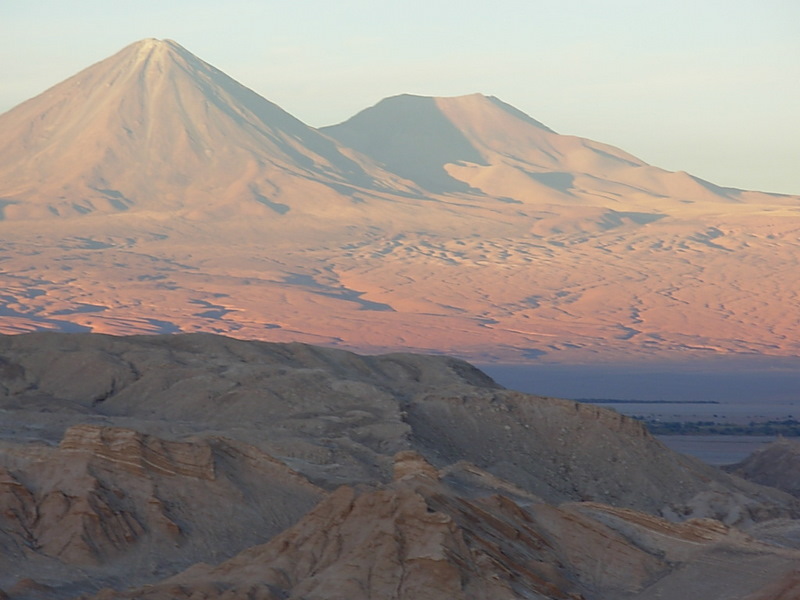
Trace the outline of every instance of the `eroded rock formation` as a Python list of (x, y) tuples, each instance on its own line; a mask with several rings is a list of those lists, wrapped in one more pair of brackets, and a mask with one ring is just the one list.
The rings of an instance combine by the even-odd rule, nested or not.
[(738, 478), (666, 449), (636, 421), (605, 409), (505, 390), (468, 364), (451, 358), (396, 354), (371, 357), (299, 344), (280, 345), (201, 335), (119, 338), (95, 335), (37, 334), (0, 338), (0, 589), (13, 600), (48, 598), (308, 598), (433, 598), (684, 599), (703, 582), (714, 581), (713, 599), (745, 598), (781, 581), (781, 590), (793, 590), (792, 572), (800, 558), (800, 502), (789, 494)]

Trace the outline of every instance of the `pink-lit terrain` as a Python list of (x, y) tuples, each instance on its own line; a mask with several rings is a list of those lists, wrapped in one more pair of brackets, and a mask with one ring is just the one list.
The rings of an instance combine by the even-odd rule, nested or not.
[(536, 357), (550, 362), (676, 360), (754, 353), (778, 356), (800, 355), (800, 198), (719, 187), (685, 173), (664, 171), (609, 145), (555, 132), (496, 98), (476, 94), (457, 98), (399, 96), (385, 100), (338, 126), (314, 130), (170, 41), (143, 40), (0, 116), (0, 333), (18, 333), (42, 329), (120, 334), (206, 331), (251, 339), (306, 342), (369, 351), (404, 349), (451, 353), (481, 361), (516, 362)]

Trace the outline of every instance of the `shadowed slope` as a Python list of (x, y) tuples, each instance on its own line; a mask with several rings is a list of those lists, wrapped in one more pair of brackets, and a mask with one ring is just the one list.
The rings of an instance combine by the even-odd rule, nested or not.
[(731, 465), (725, 469), (747, 480), (780, 489), (796, 496), (800, 497), (800, 441), (783, 437), (754, 453), (738, 464)]
[(366, 109), (342, 124), (321, 129), (344, 144), (372, 157), (392, 171), (433, 192), (448, 192), (467, 191), (469, 186), (447, 174), (443, 167), (447, 164), (460, 162), (483, 163), (481, 155), (465, 136), (455, 126), (442, 116), (435, 98), (416, 96), (407, 94), (382, 100), (376, 106)]
[[(357, 482), (385, 476), (388, 458), (398, 451), (414, 448), (441, 467), (465, 459), (552, 502), (590, 499), (670, 515), (710, 516), (731, 521), (746, 521), (768, 511), (729, 510), (732, 503), (721, 498), (745, 494), (752, 505), (785, 503), (790, 497), (759, 488), (667, 450), (638, 421), (598, 407), (504, 390), (470, 364), (452, 358), (404, 354), (369, 356), (299, 344), (277, 344), (241, 341), (207, 334), (117, 337), (88, 334), (40, 334), (0, 337), (0, 364), (6, 374), (0, 392), (0, 407), (39, 419), (34, 413), (70, 409), (38, 434), (60, 441), (67, 426), (99, 418), (146, 421), (145, 431), (160, 435), (218, 430), (268, 451), (279, 451), (293, 467), (320, 485), (333, 486), (342, 481)], [(713, 481), (720, 496), (712, 507), (697, 497)]]
[(386, 99), (340, 124), (321, 130), (383, 163), (389, 169), (432, 191), (481, 191), (490, 196), (512, 198), (525, 203), (568, 202), (613, 207), (627, 199), (673, 199), (720, 202), (739, 199), (739, 191), (719, 187), (684, 173), (673, 173), (651, 166), (615, 147), (579, 137), (558, 134), (526, 114), (494, 97), (473, 94), (468, 96), (435, 98), (404, 95)]

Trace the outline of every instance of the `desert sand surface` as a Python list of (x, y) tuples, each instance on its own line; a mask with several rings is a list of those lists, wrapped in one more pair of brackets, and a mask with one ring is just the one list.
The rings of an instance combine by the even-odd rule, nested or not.
[[(789, 492), (754, 483), (671, 451), (647, 433), (641, 423), (607, 409), (507, 390), (466, 362), (450, 357), (402, 353), (366, 356), (318, 346), (244, 341), (208, 334), (115, 337), (96, 334), (35, 333), (0, 337), (0, 597), (16, 600), (172, 598), (238, 599), (363, 598), (503, 598), (596, 600), (704, 598), (722, 600), (792, 597), (800, 561), (800, 500)], [(757, 461), (744, 468), (749, 479), (759, 478)]]
[(579, 137), (561, 135), (496, 98), (479, 94), (453, 98), (390, 97), (339, 125), (316, 131), (171, 41), (142, 40), (0, 116), (0, 331), (11, 334), (42, 330), (121, 334), (203, 332), (279, 342), (297, 341), (370, 352), (413, 350), (451, 354), (483, 362), (563, 362), (675, 361), (756, 355), (792, 357), (799, 353), (800, 198), (732, 189), (651, 166), (619, 149)]

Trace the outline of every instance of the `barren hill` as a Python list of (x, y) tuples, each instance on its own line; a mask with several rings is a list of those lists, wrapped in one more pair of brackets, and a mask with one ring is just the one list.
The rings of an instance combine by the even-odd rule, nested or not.
[(779, 438), (778, 440), (756, 452), (738, 464), (731, 465), (726, 469), (745, 479), (780, 489), (800, 497), (800, 442), (786, 438)]
[(800, 504), (786, 493), (747, 482), (666, 449), (635, 421), (605, 409), (507, 391), (466, 362), (450, 358), (402, 354), (366, 356), (300, 344), (249, 342), (209, 335), (117, 337), (50, 333), (0, 337), (0, 587), (12, 600), (80, 597), (113, 598), (482, 598), (501, 593), (510, 598), (683, 598), (703, 591), (706, 598), (742, 598), (792, 574), (800, 555), (790, 548)]

